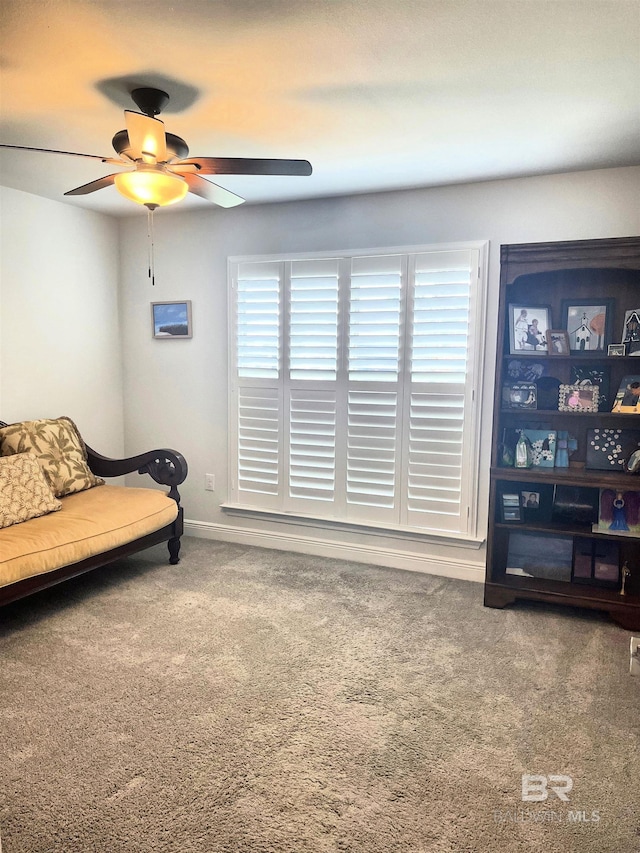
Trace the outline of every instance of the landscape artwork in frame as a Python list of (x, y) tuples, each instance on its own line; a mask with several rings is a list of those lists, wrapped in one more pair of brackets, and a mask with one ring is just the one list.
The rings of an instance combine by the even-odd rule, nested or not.
[(613, 299), (597, 299), (574, 300), (568, 299), (562, 301), (562, 314), (564, 325), (569, 337), (569, 345), (572, 352), (607, 352), (606, 344), (611, 340), (611, 324), (613, 303)]
[(192, 338), (191, 301), (172, 301), (170, 302), (157, 302), (151, 303), (152, 317), (153, 337), (159, 339)]
[(547, 347), (546, 330), (551, 326), (550, 319), (550, 306), (510, 305), (509, 310), (510, 354), (521, 354), (528, 353), (547, 354)]

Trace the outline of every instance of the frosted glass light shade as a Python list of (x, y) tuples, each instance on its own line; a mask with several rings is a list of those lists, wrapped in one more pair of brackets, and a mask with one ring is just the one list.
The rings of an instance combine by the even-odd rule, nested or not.
[(115, 185), (118, 191), (125, 197), (141, 205), (164, 206), (183, 200), (188, 191), (188, 186), (184, 178), (162, 171), (153, 169), (151, 170), (138, 170), (130, 172), (120, 173), (115, 176)]

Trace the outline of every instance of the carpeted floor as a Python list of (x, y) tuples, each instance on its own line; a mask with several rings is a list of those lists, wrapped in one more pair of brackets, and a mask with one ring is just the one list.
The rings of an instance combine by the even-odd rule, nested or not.
[[(638, 853), (640, 849), (640, 680), (628, 676), (629, 634), (597, 615), (523, 605), (501, 611), (484, 609), (481, 585), (330, 560), (187, 538), (179, 567), (168, 566), (162, 546), (0, 610), (1, 835), (4, 853), (435, 853), (517, 853)], [(570, 776), (574, 784), (566, 803), (551, 790), (544, 803), (521, 800), (524, 773)]]

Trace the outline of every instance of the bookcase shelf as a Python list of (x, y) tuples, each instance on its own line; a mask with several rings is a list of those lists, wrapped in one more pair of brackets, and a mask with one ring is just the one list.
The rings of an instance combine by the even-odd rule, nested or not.
[[(608, 356), (607, 344), (621, 342), (626, 312), (640, 307), (640, 237), (614, 239), (501, 246), (501, 263), (498, 344), (494, 406), (485, 600), (486, 606), (503, 607), (520, 599), (546, 602), (606, 611), (619, 625), (630, 630), (640, 630), (640, 536), (596, 530), (583, 518), (568, 520), (548, 511), (535, 518), (523, 510), (521, 519), (507, 521), (502, 500), (506, 492), (519, 494), (518, 489), (555, 495), (560, 487), (592, 496), (596, 507), (602, 490), (611, 490), (622, 495), (640, 491), (640, 478), (617, 464), (610, 470), (587, 468), (587, 442), (591, 429), (640, 430), (640, 414), (614, 413), (610, 409), (623, 376), (640, 375), (640, 356)], [(574, 299), (576, 305), (608, 303), (608, 336), (598, 342), (602, 349), (550, 356), (545, 352), (511, 352), (509, 306), (547, 307), (551, 329), (563, 329), (566, 301)], [(503, 386), (514, 381), (513, 361), (522, 362), (522, 382), (537, 382), (539, 369), (562, 384), (571, 384), (575, 369), (590, 367), (604, 372), (609, 384), (601, 386), (607, 397), (599, 412), (562, 412), (552, 408), (530, 409), (504, 407)], [(568, 432), (577, 445), (570, 457), (570, 467), (505, 467), (502, 447), (506, 433), (523, 429), (544, 429)], [(576, 577), (575, 567), (578, 544), (587, 542), (616, 554), (618, 578), (607, 583)], [(530, 569), (534, 577), (507, 573), (508, 566), (517, 571), (514, 542), (530, 541), (532, 554)], [(541, 572), (535, 567), (537, 549), (548, 556)], [(556, 541), (559, 545), (556, 578), (553, 552)], [(527, 369), (535, 363), (534, 378), (526, 377)], [(567, 554), (573, 547), (572, 565), (567, 569)], [(622, 567), (630, 571), (622, 588)]]

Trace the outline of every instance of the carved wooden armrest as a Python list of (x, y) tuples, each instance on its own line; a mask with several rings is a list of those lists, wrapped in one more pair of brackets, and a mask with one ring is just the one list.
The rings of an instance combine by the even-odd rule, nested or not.
[(169, 496), (179, 503), (180, 497), (177, 487), (185, 480), (188, 470), (187, 462), (182, 455), (176, 451), (168, 449), (152, 450), (126, 459), (112, 459), (99, 454), (86, 444), (89, 466), (96, 476), (113, 477), (135, 472), (142, 474), (146, 473), (150, 475), (154, 481), (160, 484), (170, 486)]

